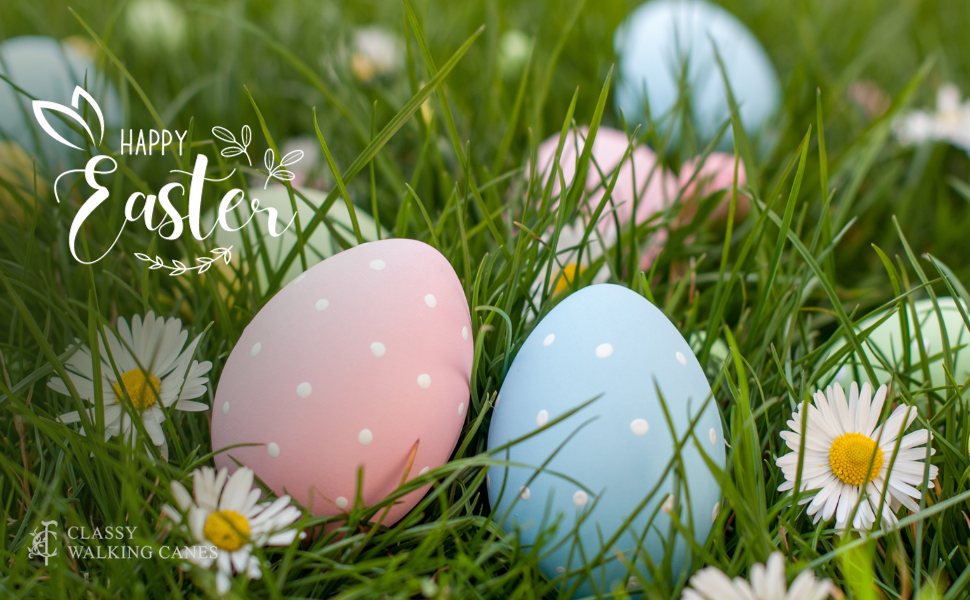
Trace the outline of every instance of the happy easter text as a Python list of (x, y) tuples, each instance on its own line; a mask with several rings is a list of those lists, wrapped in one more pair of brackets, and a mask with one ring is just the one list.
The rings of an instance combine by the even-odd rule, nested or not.
[(166, 147), (171, 147), (174, 152), (175, 140), (177, 140), (178, 150), (178, 155), (181, 156), (183, 151), (183, 143), (188, 134), (188, 130), (180, 132), (178, 130), (172, 131), (165, 129), (160, 130), (150, 129), (147, 133), (143, 130), (138, 130), (136, 141), (135, 131), (130, 129), (126, 131), (122, 128), (120, 151), (121, 155), (144, 155), (151, 156), (153, 151), (164, 155)]
[[(98, 176), (108, 175), (117, 171), (117, 163), (111, 156), (99, 155), (91, 157), (84, 168), (67, 171), (61, 177), (70, 173), (83, 173), (86, 183), (94, 192), (83, 203), (73, 220), (69, 235), (69, 247), (74, 258), (81, 264), (93, 264), (106, 256), (118, 242), (127, 223), (142, 220), (149, 231), (157, 231), (164, 240), (173, 240), (179, 238), (184, 230), (183, 220), (188, 220), (188, 227), (195, 239), (201, 241), (209, 237), (217, 226), (228, 232), (240, 230), (248, 224), (259, 211), (267, 213), (269, 234), (274, 237), (282, 235), (294, 222), (295, 216), (279, 231), (277, 226), (278, 212), (271, 207), (260, 207), (258, 198), (252, 198), (248, 205), (250, 209), (249, 217), (237, 227), (231, 227), (225, 217), (245, 203), (246, 197), (243, 190), (234, 188), (224, 194), (218, 206), (215, 222), (207, 232), (203, 232), (201, 222), (203, 189), (206, 181), (225, 181), (205, 177), (209, 161), (205, 155), (198, 153), (192, 173), (173, 171), (191, 176), (189, 185), (187, 215), (182, 215), (173, 203), (171, 196), (175, 194), (184, 195), (186, 191), (182, 183), (172, 182), (164, 185), (156, 195), (134, 192), (128, 196), (125, 206), (125, 219), (114, 240), (102, 255), (91, 261), (82, 260), (76, 250), (76, 238), (84, 223), (110, 196), (110, 190), (98, 182)], [(156, 205), (160, 205), (163, 215), (156, 221)], [(97, 168), (103, 162), (110, 163), (110, 167)]]

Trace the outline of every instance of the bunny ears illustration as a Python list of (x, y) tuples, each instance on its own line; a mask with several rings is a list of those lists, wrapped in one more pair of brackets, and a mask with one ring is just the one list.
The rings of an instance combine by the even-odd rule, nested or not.
[(84, 98), (94, 111), (98, 119), (100, 133), (97, 140), (83, 117), (69, 107), (54, 102), (41, 100), (34, 100), (32, 104), (34, 114), (38, 122), (47, 134), (60, 143), (75, 149), (82, 150), (82, 148), (65, 139), (48, 122), (45, 109), (61, 113), (78, 123), (87, 134), (93, 145), (98, 146), (103, 139), (104, 131), (104, 119), (100, 107), (94, 98), (81, 87), (76, 85), (72, 98), (72, 105), (74, 109), (79, 109), (79, 99)]

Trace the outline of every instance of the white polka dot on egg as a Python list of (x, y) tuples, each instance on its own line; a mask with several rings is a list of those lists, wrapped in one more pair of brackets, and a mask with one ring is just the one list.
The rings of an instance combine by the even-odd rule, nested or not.
[(556, 572), (559, 574), (564, 574), (566, 571), (564, 567), (563, 566), (560, 566), (556, 567)]
[(588, 500), (588, 494), (584, 491), (580, 490), (575, 492), (572, 499), (575, 506), (579, 507), (583, 507), (587, 504)]
[(270, 443), (267, 447), (267, 452), (270, 457), (275, 458), (279, 456), (280, 449), (277, 443)]
[(430, 375), (426, 374), (422, 374), (417, 377), (417, 384), (421, 389), (425, 389), (429, 388), (431, 384), (431, 380)]
[(712, 445), (716, 445), (717, 441), (717, 434), (714, 428), (710, 428), (709, 435), (710, 441)]
[(544, 426), (548, 422), (549, 418), (549, 414), (547, 410), (544, 409), (539, 411), (536, 418), (536, 422), (539, 427)]
[(328, 300), (324, 299), (319, 299), (315, 304), (315, 309), (318, 311), (322, 311), (328, 308), (329, 304)]
[(298, 284), (304, 280), (306, 276), (305, 273), (301, 273), (298, 277), (296, 277), (293, 281), (294, 284)]
[(429, 467), (425, 466), (420, 470), (418, 474), (421, 475), (423, 475), (429, 472)]
[(373, 434), (370, 430), (365, 428), (359, 432), (358, 436), (358, 440), (361, 445), (366, 445), (370, 444), (373, 440)]
[(720, 511), (720, 504), (719, 502), (714, 505), (712, 512), (712, 522), (716, 521)]
[(435, 296), (431, 294), (427, 294), (424, 299), (425, 302), (428, 307), (433, 308), (436, 306), (436, 300)]
[(296, 389), (297, 395), (301, 398), (305, 398), (309, 397), (312, 392), (311, 384), (307, 382), (303, 382), (298, 385)]
[(369, 263), (370, 268), (376, 271), (383, 270), (386, 266), (384, 261), (380, 259), (375, 259)]
[(373, 342), (370, 347), (372, 354), (376, 357), (380, 357), (384, 355), (386, 351), (385, 347), (382, 343), (378, 342)]
[(546, 347), (550, 346), (555, 340), (555, 334), (548, 334), (544, 339), (542, 344)]
[(223, 405), (222, 411), (224, 415), (227, 415), (229, 411), (230, 407), (229, 403), (227, 400)]
[(458, 409), (458, 413), (459, 415), (463, 415), (465, 409), (465, 405), (464, 403), (460, 403)]
[(638, 418), (631, 421), (630, 426), (631, 431), (636, 435), (642, 435), (646, 434), (649, 430), (649, 424), (644, 418)]
[(674, 497), (672, 494), (668, 494), (668, 495), (664, 502), (662, 506), (662, 511), (668, 514), (672, 514), (674, 509)]
[(522, 500), (527, 501), (528, 501), (531, 496), (531, 493), (528, 487), (520, 487), (520, 496)]
[(258, 355), (261, 349), (261, 344), (262, 343), (258, 342), (252, 346), (250, 353), (252, 357), (254, 357)]
[(462, 335), (463, 339), (467, 341), (468, 337), (468, 328), (466, 327), (462, 327)]
[(678, 351), (675, 356), (676, 356), (676, 360), (682, 365), (686, 366), (687, 364), (687, 360), (684, 354)]
[(604, 343), (599, 345), (596, 349), (595, 353), (598, 358), (606, 358), (610, 356), (613, 352), (613, 346), (608, 343)]
[(335, 505), (340, 509), (346, 509), (349, 504), (348, 498), (340, 496), (335, 499)]

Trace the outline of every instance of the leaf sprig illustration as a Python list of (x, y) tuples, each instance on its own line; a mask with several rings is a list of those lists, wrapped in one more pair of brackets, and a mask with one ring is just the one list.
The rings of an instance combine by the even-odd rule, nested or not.
[(248, 165), (253, 166), (251, 160), (248, 154), (248, 147), (251, 141), (251, 131), (249, 125), (244, 125), (241, 132), (241, 141), (237, 141), (233, 133), (224, 127), (218, 126), (213, 127), (212, 132), (215, 137), (220, 140), (227, 143), (228, 147), (221, 149), (221, 155), (226, 158), (230, 158), (240, 155), (245, 155), (247, 159)]
[(221, 259), (228, 265), (232, 257), (231, 250), (232, 246), (225, 248), (217, 248), (211, 251), (212, 257), (206, 256), (196, 258), (196, 262), (201, 263), (193, 267), (188, 267), (180, 261), (173, 259), (172, 266), (167, 265), (163, 259), (157, 255), (153, 258), (143, 253), (133, 253), (140, 260), (145, 261), (150, 263), (149, 270), (165, 269), (171, 271), (168, 276), (178, 276), (190, 271), (196, 271), (200, 274), (204, 273), (211, 267), (213, 263)]
[(275, 178), (281, 181), (290, 181), (295, 178), (295, 174), (285, 168), (297, 163), (303, 158), (304, 154), (303, 150), (295, 150), (288, 153), (281, 158), (279, 165), (275, 165), (275, 154), (271, 147), (264, 155), (264, 164), (268, 172), (268, 176), (263, 188), (266, 189), (271, 178)]

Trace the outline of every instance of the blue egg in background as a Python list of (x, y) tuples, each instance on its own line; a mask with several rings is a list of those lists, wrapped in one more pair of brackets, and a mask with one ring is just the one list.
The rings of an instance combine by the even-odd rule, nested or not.
[[(646, 117), (643, 93), (645, 88), (652, 118), (665, 133), (672, 125), (672, 144), (676, 144), (681, 132), (681, 118), (674, 114), (680, 92), (680, 82), (685, 59), (687, 66), (686, 79), (693, 119), (703, 143), (708, 143), (731, 114), (722, 73), (717, 63), (714, 48), (720, 53), (745, 132), (757, 134), (778, 110), (781, 100), (781, 91), (776, 71), (760, 42), (738, 19), (722, 7), (700, 0), (653, 0), (638, 7), (618, 29), (614, 38), (615, 50), (619, 58), (619, 80), (615, 95), (616, 108), (621, 110), (631, 129), (637, 124), (645, 125)], [(720, 148), (733, 147), (733, 135), (730, 126), (720, 141)]]
[[(72, 46), (49, 37), (39, 36), (20, 36), (5, 40), (0, 45), (0, 73), (37, 99), (55, 102), (73, 109), (71, 101), (75, 87), (81, 84), (97, 100), (105, 120), (105, 128), (117, 130), (122, 120), (121, 107), (116, 88), (98, 72), (90, 59)], [(40, 166), (46, 165), (59, 174), (61, 169), (80, 166), (86, 158), (85, 153), (57, 142), (45, 133), (35, 120), (31, 99), (15, 90), (8, 82), (0, 80), (0, 140), (15, 142), (37, 158)], [(82, 147), (83, 137), (64, 125), (57, 116), (48, 115), (48, 122), (68, 140)], [(85, 101), (81, 100), (77, 109), (79, 113), (85, 110)], [(106, 131), (105, 140), (111, 142)]]
[[(685, 479), (680, 480), (679, 500), (673, 508), (686, 529), (692, 524), (696, 542), (702, 546), (710, 533), (721, 496), (720, 487), (703, 459), (701, 450), (722, 470), (725, 462), (725, 445), (720, 417), (706, 376), (685, 339), (661, 311), (642, 296), (620, 285), (602, 284), (585, 287), (566, 298), (535, 326), (516, 356), (501, 387), (489, 428), (488, 448), (492, 458), (510, 463), (490, 467), (487, 480), (489, 499), (496, 518), (508, 532), (518, 528), (523, 546), (533, 547), (542, 529), (561, 517), (555, 535), (542, 545), (540, 567), (551, 580), (561, 576), (570, 586), (581, 576), (580, 593), (606, 593), (628, 581), (628, 567), (614, 556), (617, 548), (645, 579), (650, 572), (636, 554), (638, 546), (659, 566), (668, 552), (674, 577), (689, 567), (689, 549), (682, 536), (672, 540), (670, 516), (661, 509), (668, 496), (676, 491), (674, 469), (663, 473), (675, 455), (674, 440), (657, 391), (661, 392), (677, 437), (686, 436), (691, 418), (699, 418), (681, 454)], [(593, 567), (591, 580), (580, 571), (601, 551), (601, 539), (610, 540), (633, 515), (632, 524), (606, 552), (607, 562)], [(505, 450), (500, 447), (531, 433), (598, 395), (597, 400), (565, 419)], [(636, 510), (659, 484), (659, 488), (641, 510)]]

